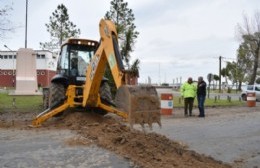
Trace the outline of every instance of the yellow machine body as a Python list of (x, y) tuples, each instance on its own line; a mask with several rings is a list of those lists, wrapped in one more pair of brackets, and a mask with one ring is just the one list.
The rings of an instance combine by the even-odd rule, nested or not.
[[(36, 127), (41, 125), (46, 120), (69, 108), (80, 106), (83, 107), (97, 107), (102, 109), (107, 112), (113, 113), (125, 119), (129, 122), (131, 127), (135, 124), (141, 124), (142, 126), (147, 123), (150, 127), (154, 123), (158, 123), (161, 127), (160, 116), (160, 102), (155, 89), (153, 86), (135, 86), (129, 85), (126, 77), (128, 72), (123, 67), (122, 62), (120, 62), (121, 56), (119, 54), (117, 41), (118, 39), (115, 26), (111, 21), (102, 19), (99, 24), (100, 35), (101, 39), (98, 47), (86, 70), (86, 83), (80, 86), (74, 85), (68, 85), (66, 88), (66, 93), (64, 101), (58, 107), (50, 107), (38, 115), (32, 122), (32, 126)], [(118, 90), (117, 91), (115, 101), (115, 106), (108, 105), (101, 102), (99, 91), (102, 79), (107, 65), (110, 69), (115, 83)], [(85, 45), (87, 44), (94, 45), (93, 40), (81, 39), (69, 39), (66, 43)], [(75, 93), (77, 89), (81, 89), (84, 93), (79, 96)], [(74, 101), (78, 99), (83, 101)]]

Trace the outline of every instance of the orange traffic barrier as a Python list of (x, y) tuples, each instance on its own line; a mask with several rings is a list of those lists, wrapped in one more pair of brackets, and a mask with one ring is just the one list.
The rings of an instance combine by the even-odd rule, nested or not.
[(161, 96), (161, 114), (164, 115), (172, 115), (173, 109), (173, 94), (167, 93), (162, 93)]
[(248, 92), (247, 95), (247, 106), (250, 107), (255, 107), (256, 105), (256, 96), (255, 92)]

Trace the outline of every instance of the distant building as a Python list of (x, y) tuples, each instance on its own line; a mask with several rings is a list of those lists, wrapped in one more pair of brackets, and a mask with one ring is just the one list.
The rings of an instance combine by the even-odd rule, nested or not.
[[(48, 86), (52, 77), (56, 74), (57, 56), (56, 56), (51, 52), (47, 50), (35, 50), (36, 56), (37, 81), (39, 86), (44, 87)], [(16, 71), (16, 51), (0, 51), (0, 87), (15, 87), (16, 81), (16, 75), (15, 77)]]

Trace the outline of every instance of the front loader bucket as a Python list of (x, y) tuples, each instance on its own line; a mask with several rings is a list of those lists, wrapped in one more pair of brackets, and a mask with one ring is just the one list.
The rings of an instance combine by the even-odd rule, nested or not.
[(148, 124), (151, 128), (153, 123), (158, 123), (159, 126), (161, 126), (160, 113), (160, 102), (156, 90), (153, 86), (135, 86), (125, 85), (120, 87), (117, 91), (116, 95), (115, 100), (116, 107), (128, 113), (128, 120), (130, 124), (130, 127), (133, 127), (133, 124), (140, 124), (144, 127), (144, 124)]

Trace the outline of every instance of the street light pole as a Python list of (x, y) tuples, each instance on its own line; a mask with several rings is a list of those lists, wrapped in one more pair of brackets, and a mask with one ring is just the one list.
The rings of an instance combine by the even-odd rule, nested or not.
[(219, 93), (221, 93), (221, 62), (222, 56), (219, 56)]

